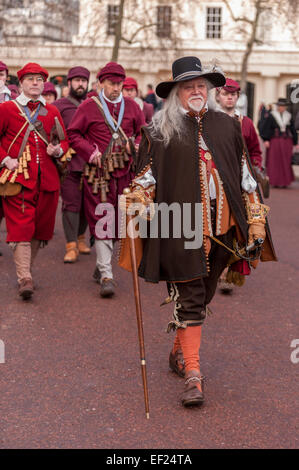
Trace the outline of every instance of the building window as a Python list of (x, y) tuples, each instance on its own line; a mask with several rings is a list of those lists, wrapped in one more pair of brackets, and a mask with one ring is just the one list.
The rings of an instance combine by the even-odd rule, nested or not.
[(217, 39), (221, 38), (222, 18), (222, 8), (220, 7), (208, 7), (207, 10), (207, 15), (206, 38), (217, 38)]
[(171, 36), (171, 19), (172, 7), (170, 6), (158, 6), (157, 9), (157, 28), (156, 33), (159, 38), (170, 38)]
[(23, 0), (4, 0), (3, 5), (6, 8), (20, 8), (24, 6), (23, 3), (24, 3)]
[[(257, 40), (261, 43), (263, 43), (267, 42), (271, 40), (271, 34), (272, 24), (274, 20), (272, 15), (272, 11), (271, 10), (267, 10), (261, 12), (259, 19), (256, 36)], [(259, 45), (258, 41), (257, 44)]]
[(107, 34), (110, 35), (115, 35), (116, 33), (116, 26), (118, 21), (119, 13), (119, 6), (117, 5), (108, 5), (108, 11), (107, 16), (108, 14), (107, 21)]

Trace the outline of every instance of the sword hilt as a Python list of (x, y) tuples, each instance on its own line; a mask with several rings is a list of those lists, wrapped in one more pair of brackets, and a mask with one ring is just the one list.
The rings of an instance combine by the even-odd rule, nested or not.
[(259, 247), (264, 243), (264, 239), (260, 237), (261, 238), (258, 238), (252, 243), (246, 247), (246, 251), (250, 251)]

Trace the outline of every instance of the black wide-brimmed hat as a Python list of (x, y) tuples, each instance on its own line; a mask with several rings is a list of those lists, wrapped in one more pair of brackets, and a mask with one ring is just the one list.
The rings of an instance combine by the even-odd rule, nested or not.
[(214, 87), (221, 87), (225, 85), (226, 81), (224, 74), (219, 71), (212, 69), (208, 71), (203, 69), (201, 62), (197, 57), (187, 56), (176, 60), (172, 65), (172, 80), (162, 82), (156, 86), (156, 93), (159, 97), (163, 98), (167, 98), (170, 92), (175, 85), (180, 82), (202, 77), (207, 79), (211, 82)]
[(286, 98), (278, 98), (278, 100), (275, 104), (279, 106), (287, 106), (291, 104)]

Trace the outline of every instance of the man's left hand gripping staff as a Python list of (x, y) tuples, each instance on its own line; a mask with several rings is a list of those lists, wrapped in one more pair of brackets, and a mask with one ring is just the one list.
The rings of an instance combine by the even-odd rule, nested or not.
[(249, 245), (259, 238), (265, 240), (266, 236), (265, 226), (266, 222), (266, 217), (270, 209), (268, 206), (260, 203), (250, 203), (247, 208), (248, 224), (249, 224), (248, 235), (248, 243)]

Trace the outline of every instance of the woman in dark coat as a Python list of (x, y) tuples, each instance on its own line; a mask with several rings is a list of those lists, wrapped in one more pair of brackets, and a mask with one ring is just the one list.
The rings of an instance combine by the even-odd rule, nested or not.
[(271, 111), (265, 119), (260, 129), (260, 134), (265, 143), (267, 149), (266, 162), (266, 167), (269, 178), (270, 184), (277, 187), (288, 187), (294, 180), (294, 175), (291, 164), (293, 149), (293, 145), (297, 145), (298, 138), (291, 113), (287, 111), (288, 100), (280, 97), (276, 105), (277, 105), (277, 110)]

